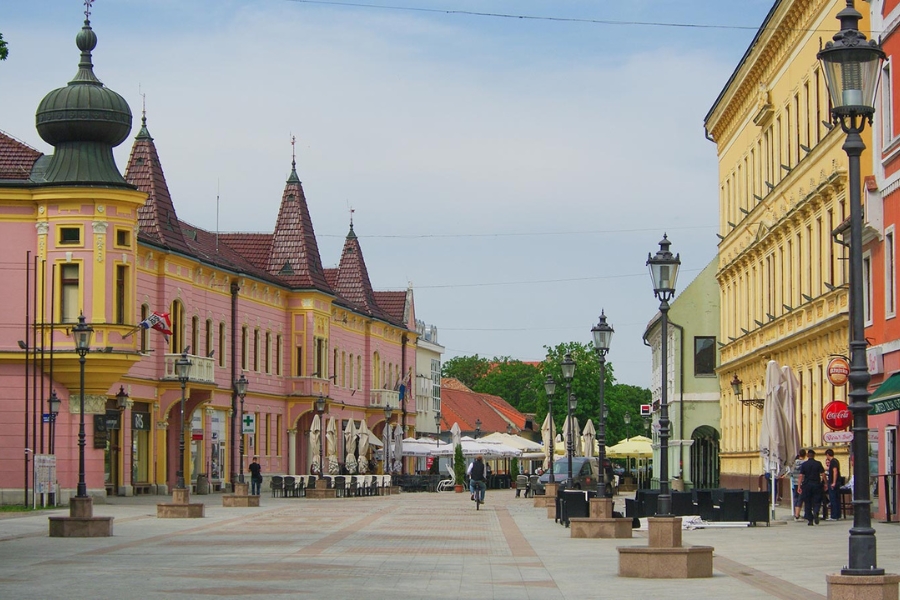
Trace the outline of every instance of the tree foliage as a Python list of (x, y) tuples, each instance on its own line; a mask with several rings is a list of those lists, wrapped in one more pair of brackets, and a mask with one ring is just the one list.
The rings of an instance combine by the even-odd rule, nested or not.
[[(566, 353), (570, 353), (576, 364), (575, 373), (570, 384), (572, 393), (577, 399), (576, 415), (581, 430), (590, 418), (599, 431), (599, 389), (600, 367), (598, 357), (590, 344), (569, 342), (546, 348), (545, 360), (536, 366), (506, 357), (496, 357), (491, 360), (477, 355), (456, 357), (444, 363), (442, 371), (443, 376), (456, 378), (474, 391), (499, 396), (522, 412), (535, 414), (535, 427), (539, 428), (548, 413), (548, 400), (543, 385), (548, 374), (557, 382), (552, 404), (557, 433), (561, 432), (567, 414), (566, 383), (562, 376), (560, 365)], [(609, 409), (606, 431), (607, 446), (614, 445), (626, 437), (646, 434), (644, 423), (640, 416), (640, 405), (652, 402), (650, 389), (624, 384), (616, 384), (613, 363), (606, 361), (604, 400)], [(631, 417), (630, 426), (623, 423), (626, 411)]]
[(0, 32), (0, 60), (6, 60), (8, 56), (8, 49), (7, 42), (3, 40), (3, 36)]

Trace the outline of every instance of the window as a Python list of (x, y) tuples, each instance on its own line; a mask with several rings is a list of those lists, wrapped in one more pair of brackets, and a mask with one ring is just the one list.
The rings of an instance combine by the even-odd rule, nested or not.
[(127, 229), (122, 229), (118, 228), (115, 230), (116, 242), (116, 246), (123, 248), (131, 248), (131, 232)]
[(208, 318), (205, 323), (205, 351), (208, 358), (212, 357), (214, 352), (213, 337), (212, 321)]
[(241, 361), (242, 369), (247, 370), (249, 369), (248, 352), (248, 345), (249, 341), (248, 336), (248, 330), (247, 326), (242, 326), (241, 343)]
[(303, 376), (303, 367), (302, 369), (303, 361), (303, 357), (302, 346), (296, 346), (296, 355), (295, 376)]
[(441, 364), (439, 359), (431, 359), (431, 379), (432, 387), (431, 394), (433, 401), (433, 409), (436, 411), (440, 411), (440, 407), (441, 371)]
[(315, 354), (314, 375), (322, 379), (327, 378), (327, 367), (326, 346), (324, 338), (315, 338)]
[(276, 375), (282, 375), (282, 364), (283, 360), (282, 351), (282, 336), (277, 334), (276, 339), (276, 343), (275, 354), (276, 352), (275, 369)]
[(371, 384), (373, 389), (379, 389), (381, 386), (381, 365), (379, 353), (375, 352), (373, 356), (373, 367), (372, 380)]
[(362, 357), (359, 355), (357, 355), (357, 372), (356, 381), (357, 389), (362, 389)]
[(253, 348), (253, 370), (259, 373), (260, 367), (260, 333), (259, 329), (254, 329)]
[(220, 322), (219, 329), (219, 346), (218, 350), (219, 358), (219, 367), (225, 367), (226, 354), (225, 350), (226, 346), (226, 326), (224, 322)]
[(80, 300), (79, 296), (80, 288), (80, 281), (79, 272), (80, 268), (78, 264), (63, 264), (60, 268), (60, 321), (63, 323), (76, 323), (80, 312), (79, 310)]
[(893, 141), (893, 118), (892, 95), (892, 86), (890, 66), (890, 59), (884, 62), (881, 83), (881, 102), (880, 119), (882, 123), (882, 146), (887, 147)]
[(265, 334), (265, 346), (264, 365), (266, 373), (271, 373), (271, 332), (267, 331)]
[(172, 326), (172, 339), (171, 350), (174, 354), (183, 352), (185, 347), (184, 338), (184, 307), (180, 300), (174, 300), (171, 306), (170, 315)]
[(695, 336), (694, 341), (694, 376), (714, 376), (716, 364), (716, 350), (715, 337), (701, 336)]
[(863, 258), (863, 297), (864, 321), (867, 326), (872, 324), (872, 280), (871, 255), (867, 252)]
[(337, 375), (339, 371), (339, 353), (338, 349), (333, 349), (333, 365), (331, 375), (333, 384), (337, 385)]
[(894, 227), (892, 226), (885, 231), (884, 252), (885, 276), (885, 309), (886, 317), (893, 317), (896, 313), (896, 282), (895, 259), (895, 250)]
[(201, 351), (199, 345), (199, 317), (193, 315), (191, 325), (191, 353), (194, 355), (202, 356)]
[(115, 324), (125, 324), (126, 320), (126, 312), (128, 304), (127, 300), (128, 280), (128, 266), (124, 265), (116, 265), (115, 274), (114, 309)]
[(58, 245), (81, 245), (82, 241), (82, 230), (80, 226), (74, 227), (59, 227), (59, 234)]
[[(148, 353), (149, 349), (148, 342), (148, 329), (141, 327), (140, 330), (140, 353)], [(140, 311), (141, 322), (144, 322), (149, 316), (149, 305), (143, 304)]]

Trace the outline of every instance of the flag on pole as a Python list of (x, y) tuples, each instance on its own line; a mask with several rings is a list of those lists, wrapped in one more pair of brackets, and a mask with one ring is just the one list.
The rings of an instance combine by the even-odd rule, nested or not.
[(165, 313), (154, 311), (136, 327), (122, 337), (127, 337), (133, 334), (139, 329), (153, 329), (163, 334), (168, 344), (168, 336), (172, 335), (171, 326), (171, 322), (169, 313)]

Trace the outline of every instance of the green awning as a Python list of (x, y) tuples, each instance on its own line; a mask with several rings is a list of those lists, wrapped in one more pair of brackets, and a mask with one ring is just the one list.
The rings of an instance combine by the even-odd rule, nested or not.
[(900, 372), (893, 374), (876, 389), (871, 395), (868, 400), (871, 405), (869, 412), (870, 415), (877, 415), (900, 410)]

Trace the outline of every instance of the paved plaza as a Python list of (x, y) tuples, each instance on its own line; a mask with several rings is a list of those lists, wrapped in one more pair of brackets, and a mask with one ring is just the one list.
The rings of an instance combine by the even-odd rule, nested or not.
[[(114, 537), (89, 539), (49, 539), (47, 514), (67, 514), (63, 511), (24, 516), (6, 514), (0, 521), (0, 598), (197, 598), (235, 596), (400, 599), (460, 598), (497, 599), (623, 598), (808, 599), (826, 598), (825, 574), (836, 572), (846, 561), (849, 521), (825, 522), (814, 528), (793, 521), (768, 527), (684, 531), (684, 544), (715, 546), (714, 578), (695, 580), (638, 580), (617, 577), (617, 545), (646, 545), (645, 533), (637, 532), (632, 540), (571, 539), (568, 531), (511, 490), (489, 492), (486, 505), (478, 512), (466, 493), (413, 493), (382, 497), (317, 500), (263, 496), (260, 508), (222, 508), (219, 494), (192, 498), (207, 503), (205, 519), (160, 520), (155, 517), (158, 497), (112, 498), (109, 504), (95, 504), (95, 516), (115, 516)], [(880, 567), (900, 574), (900, 525), (876, 523)]]

